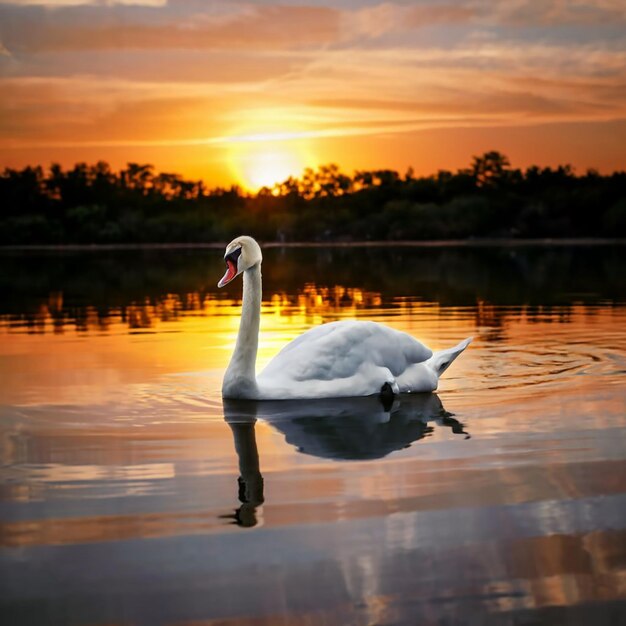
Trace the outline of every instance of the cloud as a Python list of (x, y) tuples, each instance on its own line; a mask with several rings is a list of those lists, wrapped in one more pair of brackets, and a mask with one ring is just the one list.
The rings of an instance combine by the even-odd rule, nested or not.
[(421, 42), (439, 43), (449, 49), (478, 36), (499, 38), (524, 36), (519, 27), (559, 27), (559, 37), (570, 37), (573, 43), (579, 42), (580, 34), (571, 29), (577, 26), (592, 25), (613, 29), (626, 19), (626, 7), (616, 0), (575, 1), (553, 0), (509, 0), (505, 1), (469, 0), (441, 3), (429, 2), (416, 4), (395, 2), (343, 4), (340, 9), (330, 3), (294, 4), (257, 3), (219, 0), (209, 3), (192, 0), (173, 0), (167, 3), (157, 0), (132, 0), (80, 2), (69, 0), (4, 4), (0, 1), (0, 34), (7, 49), (17, 53), (36, 52), (191, 49), (196, 50), (220, 50), (297, 51), (331, 46), (336, 48), (361, 49), (375, 47), (377, 41), (383, 47), (398, 45), (411, 49)]
[(361, 37), (376, 38), (393, 33), (405, 33), (434, 25), (464, 23), (469, 22), (476, 12), (472, 7), (455, 4), (423, 4), (416, 6), (391, 3), (383, 3), (371, 6), (367, 6), (356, 10), (344, 10), (342, 14), (342, 32), (344, 40)]
[(392, 114), (392, 119), (420, 120), (426, 124), (435, 121), (439, 126), (445, 121), (455, 123), (467, 123), (487, 118), (491, 120), (506, 119), (508, 123), (525, 123), (529, 120), (552, 121), (556, 120), (616, 117), (626, 116), (626, 106), (616, 101), (612, 104), (596, 101), (578, 102), (556, 95), (547, 95), (525, 91), (500, 91), (496, 90), (468, 92), (460, 89), (455, 92), (451, 90), (437, 98), (409, 101), (381, 101), (365, 99), (327, 100), (312, 100), (309, 105), (328, 109), (349, 110), (352, 118), (358, 118), (358, 112), (371, 112)]
[[(559, 55), (554, 47), (536, 46), (525, 51), (528, 56), (521, 63), (522, 51), (514, 48), (505, 49), (492, 45), (445, 54), (440, 50), (426, 50), (409, 59), (399, 51), (371, 52), (358, 58), (348, 58), (339, 51), (326, 51), (304, 71), (278, 77), (268, 84), (217, 81), (210, 83), (119, 80), (85, 76), (67, 79), (49, 78), (17, 78), (0, 80), (0, 90), (6, 95), (1, 106), (0, 140), (14, 147), (36, 145), (112, 146), (211, 145), (248, 141), (272, 135), (276, 140), (364, 136), (410, 132), (431, 128), (515, 126), (534, 123), (605, 120), (626, 118), (624, 54), (607, 53), (595, 56), (585, 48), (567, 56), (568, 72), (557, 66), (537, 80), (536, 69)], [(598, 75), (597, 67), (622, 67), (618, 75)], [(485, 60), (489, 63), (497, 61), (485, 72)], [(516, 71), (511, 71), (511, 59), (516, 62)]]
[(424, 5), (412, 7), (408, 12), (408, 19), (411, 26), (417, 27), (435, 24), (444, 24), (467, 23), (477, 15), (477, 10), (471, 6), (467, 6), (451, 4), (434, 4), (432, 5)]
[(0, 0), (0, 4), (23, 6), (42, 6), (50, 8), (54, 8), (71, 7), (84, 5), (99, 6), (109, 6), (122, 5), (133, 6), (162, 7), (168, 4), (168, 0)]
[(562, 27), (578, 25), (605, 25), (609, 26), (626, 21), (626, 4), (621, 0), (461, 0), (457, 2), (392, 3), (387, 2), (350, 11), (344, 9), (344, 21), (353, 23), (349, 31), (369, 37), (378, 37), (389, 32), (400, 32), (441, 25), (467, 24), (512, 27), (538, 27), (553, 26)]
[(4, 11), (2, 33), (6, 47), (13, 52), (70, 51), (132, 49), (182, 49), (215, 50), (231, 48), (244, 49), (258, 48), (265, 50), (296, 48), (323, 45), (338, 38), (339, 12), (326, 7), (263, 5), (236, 5), (229, 12), (204, 11), (179, 14), (174, 7), (163, 13), (155, 13), (151, 10), (105, 10), (100, 7), (82, 7), (49, 13), (38, 11)]
[(626, 7), (621, 0), (511, 0), (492, 2), (488, 0), (477, 0), (476, 7), (486, 20), (503, 25), (516, 26), (557, 26), (602, 24), (611, 25), (626, 20)]
[[(133, 83), (168, 83), (176, 90), (175, 83), (201, 83), (230, 85), (236, 83), (261, 83), (297, 71), (299, 64), (298, 55), (273, 54), (257, 54), (255, 50), (239, 51), (235, 54), (229, 50), (222, 51), (198, 50), (143, 50), (83, 51), (78, 55), (74, 51), (21, 53), (17, 62), (14, 57), (9, 63), (9, 52), (0, 46), (0, 72), (6, 77), (67, 78), (82, 76), (101, 77), (108, 80), (112, 78)], [(3, 64), (3, 53), (7, 58)]]

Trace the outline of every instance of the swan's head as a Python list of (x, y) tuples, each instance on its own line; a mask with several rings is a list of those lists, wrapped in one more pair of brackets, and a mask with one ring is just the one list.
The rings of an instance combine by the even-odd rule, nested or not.
[(262, 262), (262, 255), (260, 247), (254, 239), (248, 236), (240, 236), (231, 241), (226, 248), (224, 257), (227, 267), (226, 273), (218, 283), (218, 287), (222, 287), (232, 281), (236, 276)]

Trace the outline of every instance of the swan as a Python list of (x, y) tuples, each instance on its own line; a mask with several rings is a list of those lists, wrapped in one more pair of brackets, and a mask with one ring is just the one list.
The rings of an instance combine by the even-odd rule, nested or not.
[(228, 269), (218, 283), (219, 289), (243, 273), (243, 297), (240, 324), (234, 352), (223, 379), (222, 394), (224, 398), (262, 400), (306, 400), (328, 398), (367, 396), (381, 393), (388, 396), (404, 393), (429, 392), (436, 390), (440, 376), (471, 341), (471, 336), (450, 349), (434, 352), (408, 334), (371, 321), (340, 321), (323, 324), (307, 331), (284, 347), (257, 377), (255, 367), (258, 345), (262, 289), (261, 269), (262, 253), (259, 244), (250, 236), (239, 236), (226, 246), (224, 258)]

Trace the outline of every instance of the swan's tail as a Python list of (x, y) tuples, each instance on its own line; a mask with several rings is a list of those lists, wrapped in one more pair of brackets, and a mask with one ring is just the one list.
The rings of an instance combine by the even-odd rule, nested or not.
[(450, 365), (465, 349), (472, 341), (473, 337), (469, 337), (452, 348), (434, 352), (431, 358), (426, 361), (426, 365), (433, 369), (437, 376), (440, 377)]

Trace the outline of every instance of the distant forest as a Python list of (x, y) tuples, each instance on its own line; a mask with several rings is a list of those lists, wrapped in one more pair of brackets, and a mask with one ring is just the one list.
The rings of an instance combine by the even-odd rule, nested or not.
[(115, 173), (105, 161), (91, 165), (80, 163), (67, 170), (54, 163), (47, 172), (41, 167), (27, 167), (21, 170), (7, 169), (0, 175), (0, 245), (25, 244), (200, 242), (225, 241), (241, 233), (249, 233), (264, 241), (350, 241), (491, 238), (626, 237), (626, 171), (603, 176), (592, 170), (577, 176), (572, 167), (513, 169), (506, 156), (494, 151), (474, 158), (469, 167), (455, 172), (441, 171), (429, 177), (416, 177), (410, 169), (404, 176), (393, 170), (356, 171), (353, 176), (346, 175), (334, 164), (305, 170), (300, 178), (293, 178), (250, 195), (237, 187), (208, 189), (202, 181), (189, 181), (176, 174), (156, 173), (151, 165), (132, 163)]

